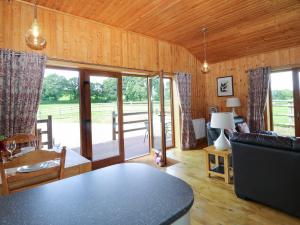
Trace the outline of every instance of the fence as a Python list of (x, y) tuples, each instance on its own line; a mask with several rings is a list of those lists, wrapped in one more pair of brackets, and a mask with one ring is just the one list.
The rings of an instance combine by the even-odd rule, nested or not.
[[(135, 131), (148, 129), (148, 126), (145, 124), (148, 124), (148, 119), (135, 120), (125, 121), (125, 117), (127, 116), (144, 115), (148, 115), (148, 112), (137, 112), (133, 113), (124, 113), (123, 116), (124, 119), (123, 124), (135, 124), (144, 123), (144, 126), (142, 127), (133, 128), (122, 131), (125, 133), (126, 132), (131, 132)], [(120, 133), (119, 132), (117, 129), (117, 116), (118, 116), (116, 112), (114, 110), (112, 113), (112, 139), (115, 140), (116, 140), (116, 134)]]
[(273, 121), (273, 123), (274, 127), (275, 126), (287, 128), (293, 128), (295, 127), (294, 116), (294, 105), (293, 100), (272, 100)]
[[(47, 119), (37, 120), (36, 123), (36, 128), (35, 126), (36, 134), (38, 130), (40, 130), (41, 137), (42, 139), (42, 135), (45, 134), (47, 135), (47, 141), (42, 141), (41, 146), (47, 145), (48, 149), (51, 149), (53, 146), (52, 139), (53, 141), (52, 132), (52, 116), (50, 115), (48, 115)], [(38, 129), (38, 127), (37, 129), (38, 124), (46, 124), (47, 128), (47, 130)]]
[[(38, 119), (43, 119), (47, 118), (48, 115), (52, 115), (53, 119), (58, 120), (72, 119), (74, 121), (79, 122), (79, 103), (75, 104), (41, 104), (39, 108), (39, 110), (37, 116)], [(115, 104), (111, 103), (92, 103), (91, 106), (92, 113), (101, 113), (102, 116), (105, 116), (110, 117), (113, 110), (115, 110)], [(138, 107), (145, 105), (146, 108), (147, 106), (147, 102), (124, 102), (122, 107), (130, 107), (130, 109), (128, 110), (137, 111), (136, 107), (140, 108)], [(131, 108), (134, 107), (136, 108)]]

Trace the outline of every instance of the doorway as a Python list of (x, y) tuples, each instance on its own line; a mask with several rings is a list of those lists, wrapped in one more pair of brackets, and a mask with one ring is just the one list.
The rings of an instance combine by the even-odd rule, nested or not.
[(280, 135), (289, 136), (300, 136), (300, 81), (300, 69), (297, 68), (289, 70), (281, 71), (271, 73), (270, 95), (271, 121), (271, 127), (274, 131)]
[(174, 143), (172, 84), (171, 78), (166, 77), (164, 78), (162, 74), (153, 76), (126, 75), (119, 73), (96, 71), (86, 70), (82, 70), (80, 76), (80, 85), (81, 151), (82, 155), (91, 160), (94, 169), (122, 162), (133, 158), (142, 156), (150, 153), (150, 149), (159, 153), (160, 160), (159, 165), (166, 165), (166, 147), (172, 147)]

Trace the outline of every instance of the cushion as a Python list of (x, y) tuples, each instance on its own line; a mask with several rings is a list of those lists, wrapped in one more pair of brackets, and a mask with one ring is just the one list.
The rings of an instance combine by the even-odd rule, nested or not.
[(274, 136), (267, 135), (254, 133), (234, 133), (230, 140), (232, 142), (238, 142), (248, 144), (258, 145), (280, 149), (289, 150), (294, 150), (300, 148), (300, 141), (298, 142), (299, 146), (294, 146), (295, 139), (290, 137)]
[(241, 123), (237, 124), (238, 130), (239, 132), (244, 133), (250, 133), (250, 130), (246, 122)]
[(235, 132), (236, 132), (238, 131), (234, 128), (235, 129), (225, 129), (224, 131), (227, 137), (230, 137), (228, 138), (232, 137)]

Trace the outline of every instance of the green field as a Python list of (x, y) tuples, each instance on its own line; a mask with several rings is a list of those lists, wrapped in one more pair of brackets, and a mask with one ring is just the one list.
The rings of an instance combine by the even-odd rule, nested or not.
[[(40, 104), (37, 116), (38, 119), (47, 119), (48, 115), (52, 115), (53, 120), (60, 122), (70, 122), (79, 123), (79, 103), (75, 104)], [(117, 104), (111, 103), (91, 103), (92, 118), (93, 122), (102, 123), (111, 123), (112, 113), (113, 111), (117, 112)], [(123, 104), (123, 113), (138, 112), (148, 112), (148, 107), (147, 102), (136, 102), (128, 103), (128, 102)], [(170, 106), (169, 102), (166, 102), (166, 108)], [(154, 104), (158, 105), (158, 101)]]

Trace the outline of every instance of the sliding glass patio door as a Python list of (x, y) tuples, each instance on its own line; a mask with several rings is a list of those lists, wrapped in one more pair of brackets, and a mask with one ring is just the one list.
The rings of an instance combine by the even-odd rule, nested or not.
[(111, 74), (89, 71), (85, 71), (83, 84), (84, 86), (83, 90), (84, 102), (83, 113), (84, 120), (82, 121), (83, 125), (85, 143), (83, 155), (92, 160), (94, 169), (117, 163), (124, 161), (122, 117), (122, 95), (121, 97), (122, 81), (121, 77), (117, 74)]
[(167, 164), (166, 149), (165, 117), (164, 96), (164, 87), (163, 74), (159, 75), (149, 76), (149, 85), (150, 107), (151, 129), (151, 146), (153, 152), (154, 150), (156, 157), (156, 161), (160, 166), (164, 166)]

